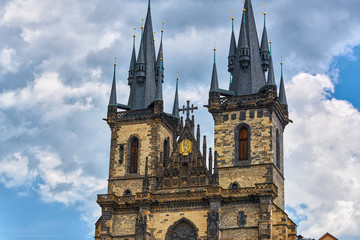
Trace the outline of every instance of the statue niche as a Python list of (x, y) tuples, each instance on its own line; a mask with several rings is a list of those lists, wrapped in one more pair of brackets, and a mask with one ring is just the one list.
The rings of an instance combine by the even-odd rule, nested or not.
[(168, 229), (168, 231), (166, 235), (166, 240), (198, 240), (197, 234), (198, 230), (194, 224), (192, 222), (185, 218), (183, 218), (177, 222), (172, 226)]

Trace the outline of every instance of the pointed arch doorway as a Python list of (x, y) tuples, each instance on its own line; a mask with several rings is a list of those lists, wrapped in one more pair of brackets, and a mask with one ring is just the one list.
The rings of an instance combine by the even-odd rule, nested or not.
[(174, 223), (167, 231), (165, 240), (198, 240), (198, 230), (195, 225), (194, 223), (193, 223), (189, 220), (185, 218), (182, 219)]

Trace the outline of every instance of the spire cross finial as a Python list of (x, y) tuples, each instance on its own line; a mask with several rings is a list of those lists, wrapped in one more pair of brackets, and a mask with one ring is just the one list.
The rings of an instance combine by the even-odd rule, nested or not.
[(115, 56), (114, 58), (114, 66), (116, 66), (116, 62), (117, 58)]
[(214, 63), (216, 63), (216, 41), (214, 41), (214, 50), (213, 48), (214, 52)]
[(232, 10), (232, 31), (234, 31), (234, 10)]
[(281, 77), (283, 77), (283, 56), (281, 56)]
[(266, 4), (264, 4), (264, 26), (266, 26), (266, 14), (267, 16), (266, 8)]
[(190, 108), (190, 101), (187, 101), (187, 106), (186, 108), (184, 104), (182, 109), (180, 109), (178, 110), (183, 112), (184, 115), (185, 111), (186, 111), (187, 118), (189, 118), (190, 114), (190, 110), (192, 114), (194, 110), (198, 110), (198, 107), (194, 107), (193, 103)]

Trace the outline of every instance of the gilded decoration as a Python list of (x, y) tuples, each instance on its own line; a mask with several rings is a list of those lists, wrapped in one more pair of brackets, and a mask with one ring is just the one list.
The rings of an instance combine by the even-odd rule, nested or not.
[(180, 152), (180, 154), (185, 156), (189, 155), (192, 151), (192, 143), (189, 139), (185, 139), (180, 142), (180, 148), (179, 146)]

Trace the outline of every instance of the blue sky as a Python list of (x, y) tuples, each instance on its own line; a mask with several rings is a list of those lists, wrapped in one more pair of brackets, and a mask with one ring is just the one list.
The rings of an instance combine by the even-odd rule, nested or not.
[[(135, 35), (139, 36), (141, 19), (146, 17), (147, 0), (84, 0), (1, 0), (0, 5), (0, 197), (0, 240), (25, 239), (93, 239), (94, 225), (100, 214), (95, 194), (106, 193), (109, 156), (110, 133), (106, 123), (102, 121), (106, 114), (113, 71), (113, 60), (117, 57), (118, 102), (126, 103), (129, 91), (126, 80), (132, 46), (133, 27), (138, 28)], [(262, 30), (264, 6), (266, 2), (268, 32), (273, 42), (274, 63), (279, 81), (280, 59), (284, 55), (286, 86), (290, 117), (294, 122), (285, 130), (285, 150), (286, 204), (290, 216), (298, 222), (298, 233), (316, 239), (328, 231), (340, 239), (351, 240), (360, 239), (360, 150), (358, 145), (360, 124), (359, 72), (360, 56), (360, 2), (356, 0), (339, 1), (331, 0), (271, 0), (257, 1), (253, 1), (258, 31)], [(152, 0), (152, 13), (157, 47), (162, 23), (164, 22), (165, 109), (170, 113), (177, 73), (180, 72), (180, 103), (190, 100), (200, 107), (195, 119), (202, 125), (202, 134), (206, 134), (210, 145), (212, 141), (212, 118), (202, 106), (206, 103), (212, 69), (213, 41), (217, 46), (217, 63), (220, 88), (228, 87), (227, 57), (230, 39), (232, 9), (234, 10), (236, 37), (239, 31), (242, 0), (181, 0)]]

